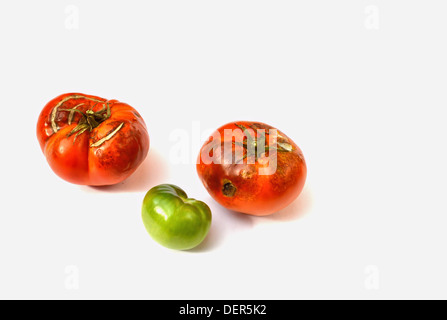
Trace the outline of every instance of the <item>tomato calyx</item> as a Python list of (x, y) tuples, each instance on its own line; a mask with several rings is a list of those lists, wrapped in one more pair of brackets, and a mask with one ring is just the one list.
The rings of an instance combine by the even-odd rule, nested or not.
[(94, 112), (94, 111), (90, 109), (85, 111), (85, 113), (81, 111), (76, 109), (76, 108), (84, 104), (80, 104), (70, 109), (58, 109), (62, 111), (66, 111), (70, 112), (68, 120), (68, 124), (71, 125), (74, 113), (80, 113), (81, 117), (76, 126), (67, 136), (69, 137), (76, 133), (75, 139), (84, 132), (88, 130), (90, 132), (95, 128), (99, 126), (99, 124), (110, 118), (111, 113), (109, 104), (107, 102), (107, 108), (104, 104), (102, 109), (98, 111)]
[[(70, 109), (59, 109), (62, 111), (69, 111), (70, 113), (68, 120), (68, 124), (71, 125), (73, 117), (75, 112), (81, 114), (81, 117), (76, 126), (72, 131), (67, 134), (67, 137), (69, 137), (76, 133), (73, 143), (77, 137), (87, 131), (91, 132), (94, 128), (98, 127), (101, 123), (110, 118), (111, 114), (110, 107), (108, 103), (104, 104), (102, 109), (95, 112), (91, 109), (86, 110), (85, 113), (81, 111), (76, 109), (76, 108), (84, 104), (82, 103)], [(109, 140), (124, 126), (124, 122), (121, 122), (114, 130), (104, 137), (95, 142), (89, 145), (91, 147), (98, 147), (108, 140)], [(98, 104), (96, 104), (91, 108), (93, 108)]]
[[(291, 153), (295, 150), (288, 138), (278, 133), (276, 129), (259, 123), (253, 123), (247, 126), (240, 123), (233, 123), (236, 127), (243, 131), (244, 137), (242, 141), (232, 141), (232, 144), (242, 148), (244, 152), (241, 158), (235, 162), (238, 164), (243, 163), (246, 158), (252, 159), (256, 162), (262, 158), (269, 157), (271, 152)], [(226, 197), (230, 198), (234, 197), (238, 189), (233, 183), (233, 182), (227, 179), (223, 179), (221, 186), (221, 193)], [(245, 179), (249, 178), (253, 175), (244, 171), (243, 172), (242, 177)], [(274, 129), (273, 134), (270, 130)]]
[[(250, 130), (243, 125), (235, 123), (238, 128), (242, 130), (246, 138), (243, 143), (239, 142), (233, 142), (233, 144), (242, 147), (245, 151), (244, 156), (235, 163), (239, 163), (244, 160), (248, 157), (254, 157), (255, 161), (257, 161), (263, 155), (267, 153), (271, 150), (281, 152), (290, 152), (294, 151), (293, 146), (289, 143), (288, 139), (278, 134), (277, 133), (277, 137), (276, 146), (272, 146), (267, 143), (267, 139), (266, 135), (270, 135), (269, 130), (271, 129), (260, 124), (254, 123), (249, 126)], [(250, 131), (251, 130), (254, 134), (254, 136)]]
[[(57, 103), (52, 110), (51, 113), (50, 117), (51, 127), (54, 133), (58, 132), (59, 128), (56, 122), (56, 116), (59, 110), (59, 107), (63, 106), (67, 101), (75, 99), (81, 99), (95, 102), (100, 103), (104, 103), (105, 101), (90, 97), (78, 94), (75, 94), (67, 96)], [(69, 118), (68, 124), (70, 125), (72, 121), (75, 112), (71, 112)], [(80, 106), (85, 104), (84, 103), (80, 103), (72, 109), (75, 109)]]

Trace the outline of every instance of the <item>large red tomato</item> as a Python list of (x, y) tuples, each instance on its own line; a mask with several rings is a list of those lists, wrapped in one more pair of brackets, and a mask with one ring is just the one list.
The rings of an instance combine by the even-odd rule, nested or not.
[(307, 171), (306, 164), (301, 150), (290, 138), (280, 131), (264, 123), (240, 121), (226, 124), (215, 131), (201, 149), (197, 164), (198, 174), (206, 189), (215, 200), (226, 208), (236, 211), (254, 215), (266, 215), (274, 213), (287, 206), (298, 197), (302, 190), (306, 179)]
[(149, 150), (149, 138), (145, 123), (139, 113), (129, 105), (115, 100), (109, 100), (94, 96), (77, 93), (68, 93), (59, 96), (50, 101), (44, 108), (39, 117), (37, 125), (37, 136), (42, 150), (51, 168), (58, 176), (71, 183), (96, 186), (116, 184), (130, 176), (144, 160)]

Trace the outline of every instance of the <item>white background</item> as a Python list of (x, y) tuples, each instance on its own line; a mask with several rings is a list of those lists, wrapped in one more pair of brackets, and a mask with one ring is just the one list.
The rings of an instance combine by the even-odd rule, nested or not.
[[(183, 299), (447, 298), (446, 253), (447, 204), (446, 96), (447, 74), (447, 6), (445, 1), (381, 1), (377, 0), (307, 1), (1, 1), (0, 6), (1, 164), (0, 239), (0, 298), (104, 298)], [(125, 101), (139, 110), (147, 124), (151, 140), (150, 155), (134, 175), (124, 183), (110, 188), (93, 188), (68, 184), (53, 174), (39, 148), (35, 133), (36, 119), (47, 101), (65, 92), (79, 92)], [(282, 130), (302, 148), (308, 165), (308, 179), (302, 195), (290, 207), (270, 217), (254, 217), (228, 212), (211, 199), (197, 177), (194, 161), (201, 144), (194, 132), (204, 133), (227, 122), (246, 119), (266, 122)], [(174, 183), (185, 189), (190, 196), (207, 202), (213, 211), (213, 225), (206, 241), (192, 252), (171, 251), (158, 245), (147, 234), (140, 217), (141, 202), (147, 189), (159, 183)], [(180, 132), (187, 133), (186, 160), (178, 164), (173, 152), (180, 142), (174, 138)]]

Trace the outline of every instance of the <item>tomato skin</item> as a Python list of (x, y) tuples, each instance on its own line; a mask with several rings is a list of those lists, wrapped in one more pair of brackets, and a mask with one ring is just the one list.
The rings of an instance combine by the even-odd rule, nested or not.
[[(260, 174), (260, 170), (269, 167), (262, 158), (257, 159), (251, 158), (250, 164), (247, 157), (243, 162), (219, 163), (212, 162), (207, 164), (204, 160), (210, 153), (210, 149), (216, 136), (220, 136), (222, 140), (219, 146), (214, 150), (216, 157), (221, 159), (225, 152), (224, 144), (231, 141), (225, 135), (225, 130), (232, 130), (237, 138), (244, 134), (240, 128), (261, 128), (267, 131), (274, 128), (264, 123), (244, 121), (237, 121), (225, 125), (217, 129), (201, 149), (197, 163), (197, 171), (200, 179), (209, 193), (216, 201), (227, 209), (252, 215), (262, 216), (272, 214), (286, 207), (298, 197), (304, 186), (307, 174), (307, 167), (301, 149), (285, 134), (278, 130), (278, 136), (291, 151), (277, 152), (272, 159), (276, 159), (276, 170), (271, 170), (269, 174)], [(233, 144), (231, 151), (234, 156), (243, 147)], [(254, 134), (259, 137), (255, 129)]]
[[(144, 121), (136, 110), (127, 104), (114, 100), (107, 100), (99, 97), (77, 93), (68, 93), (59, 96), (50, 101), (43, 109), (39, 117), (37, 125), (37, 137), (41, 148), (51, 168), (58, 176), (67, 181), (75, 184), (96, 186), (116, 184), (128, 178), (138, 167), (146, 157), (149, 149), (149, 138)], [(88, 112), (97, 113), (96, 120), (100, 119), (94, 126), (83, 131), (73, 132)], [(111, 114), (99, 113), (108, 106)], [(79, 112), (69, 111), (76, 107)]]
[(167, 248), (179, 250), (188, 250), (197, 246), (204, 240), (208, 233), (211, 225), (212, 217), (211, 210), (204, 202), (187, 197), (186, 193), (180, 187), (169, 184), (163, 184), (151, 188), (147, 193), (143, 201), (142, 210), (142, 219), (147, 231), (154, 240)]

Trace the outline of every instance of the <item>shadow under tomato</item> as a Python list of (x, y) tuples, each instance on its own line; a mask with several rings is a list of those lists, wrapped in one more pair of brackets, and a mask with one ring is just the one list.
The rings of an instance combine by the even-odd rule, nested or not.
[(197, 253), (210, 251), (216, 248), (228, 238), (230, 234), (238, 231), (239, 230), (245, 230), (253, 227), (258, 219), (262, 220), (266, 219), (272, 221), (279, 221), (284, 222), (296, 220), (300, 218), (310, 211), (313, 201), (310, 189), (305, 187), (299, 197), (287, 207), (271, 215), (265, 216), (257, 216), (249, 215), (226, 209), (210, 198), (207, 201), (213, 213), (213, 219), (211, 228), (208, 235), (202, 243), (197, 247), (187, 251), (188, 252)]
[(245, 214), (226, 209), (210, 198), (205, 201), (209, 204), (213, 214), (212, 223), (209, 233), (202, 243), (196, 247), (187, 252), (197, 253), (211, 251), (224, 243), (226, 238), (230, 237), (231, 233), (245, 230), (253, 227), (253, 217)]
[(295, 220), (300, 218), (310, 211), (313, 201), (312, 195), (310, 189), (305, 187), (299, 197), (293, 201), (290, 205), (283, 209), (271, 215), (260, 217), (261, 218), (265, 218), (269, 220), (282, 221), (286, 222)]
[(86, 187), (89, 191), (108, 192), (114, 193), (125, 192), (146, 192), (152, 187), (163, 182), (167, 175), (167, 167), (163, 158), (156, 150), (150, 150), (147, 157), (143, 162), (131, 176), (119, 184), (108, 186), (90, 186)]

